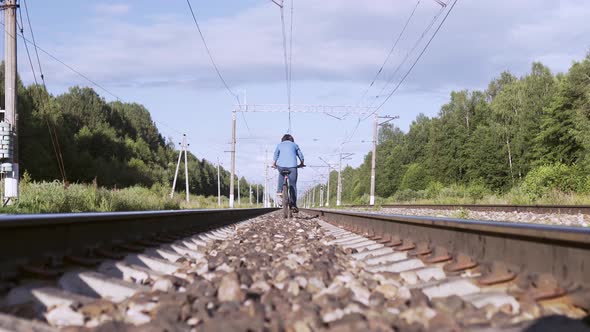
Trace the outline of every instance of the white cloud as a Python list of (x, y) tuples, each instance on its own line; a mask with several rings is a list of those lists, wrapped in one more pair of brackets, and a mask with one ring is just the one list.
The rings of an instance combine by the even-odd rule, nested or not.
[(103, 3), (102, 3), (101, 4), (97, 4), (94, 8), (96, 12), (100, 14), (113, 15), (122, 15), (128, 13), (130, 9), (130, 6), (126, 4)]
[[(582, 57), (590, 46), (581, 43), (590, 32), (590, 25), (584, 24), (590, 13), (590, 6), (583, 1), (524, 0), (520, 1), (504, 0), (488, 2), (461, 0), (406, 83), (406, 87), (419, 91), (440, 89), (445, 86), (480, 87), (503, 70), (509, 69), (518, 73), (529, 68), (531, 61), (546, 60), (558, 70), (565, 70), (573, 59)], [(117, 17), (106, 18), (109, 24), (97, 23), (91, 36), (77, 35), (61, 47), (50, 47), (67, 56), (66, 61), (91, 77), (110, 86), (190, 85), (205, 88), (222, 88), (205, 52), (187, 9), (180, 13), (164, 13), (160, 16), (146, 17), (137, 22)], [(374, 0), (361, 5), (355, 0), (300, 0), (295, 2), (293, 54), (293, 77), (295, 81), (315, 81), (368, 83), (380, 65), (414, 3), (384, 0)], [(262, 4), (230, 16), (201, 20), (201, 26), (215, 59), (228, 82), (233, 86), (284, 81), (282, 38), (279, 13), (277, 6)], [(381, 79), (386, 79), (394, 70), (438, 8), (436, 2), (422, 1), (413, 22)], [(123, 13), (130, 9), (127, 5), (103, 4), (96, 7), (100, 12)], [(60, 70), (59, 77), (64, 81), (72, 80), (73, 76)]]

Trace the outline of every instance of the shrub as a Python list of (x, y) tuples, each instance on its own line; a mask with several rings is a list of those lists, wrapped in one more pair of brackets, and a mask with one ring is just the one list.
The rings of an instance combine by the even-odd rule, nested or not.
[(426, 189), (428, 182), (427, 172), (423, 166), (419, 164), (415, 163), (410, 165), (409, 165), (403, 177), (401, 182), (400, 187), (403, 190), (409, 189), (417, 191)]
[(466, 196), (466, 190), (464, 186), (459, 184), (452, 184), (451, 186), (445, 187), (441, 190), (440, 195), (443, 198), (462, 198)]
[(394, 195), (394, 200), (398, 202), (409, 201), (413, 201), (417, 199), (421, 198), (421, 196), (419, 192), (411, 189), (404, 189), (406, 190), (401, 190), (397, 191)]
[(560, 163), (549, 165), (544, 165), (531, 170), (526, 176), (521, 185), (522, 192), (534, 198), (547, 196), (551, 191), (559, 191), (564, 193), (585, 192), (589, 190), (588, 176), (583, 175), (580, 169), (575, 166), (568, 166)]
[(483, 181), (484, 180), (477, 180), (472, 182), (467, 186), (466, 191), (468, 196), (473, 202), (474, 203), (482, 199), (491, 192), (489, 190), (485, 185)]
[(430, 182), (426, 188), (426, 197), (430, 199), (437, 198), (440, 194), (443, 189), (444, 189), (444, 185), (441, 183), (437, 181), (432, 181), (434, 182)]

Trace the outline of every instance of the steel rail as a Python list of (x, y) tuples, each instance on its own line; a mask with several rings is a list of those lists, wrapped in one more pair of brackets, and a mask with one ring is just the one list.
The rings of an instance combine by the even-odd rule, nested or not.
[(0, 217), (0, 279), (15, 278), (19, 276), (19, 267), (29, 264), (36, 266), (44, 266), (63, 259), (66, 254), (84, 258), (92, 254), (93, 249), (151, 239), (155, 237), (182, 232), (198, 232), (230, 224), (267, 213), (276, 209), (226, 209), (158, 211), (101, 213), (42, 214), (32, 215), (6, 215)]
[(403, 240), (415, 244), (421, 243), (430, 248), (440, 247), (452, 255), (455, 261), (460, 253), (467, 256), (475, 262), (485, 264), (500, 262), (508, 266), (517, 267), (517, 270), (551, 275), (564, 284), (573, 284), (584, 285), (585, 290), (590, 284), (590, 228), (566, 227), (519, 223), (508, 223), (435, 217), (428, 217), (316, 209), (309, 209), (305, 212), (319, 215), (322, 219), (336, 225), (378, 238)]
[[(378, 206), (384, 208), (397, 208), (420, 209), (451, 210), (463, 209), (474, 211), (501, 212), (524, 212), (542, 214), (548, 213), (565, 214), (590, 214), (590, 205), (521, 205), (499, 204), (384, 204)], [(352, 208), (374, 208), (370, 205), (346, 205), (343, 207)]]

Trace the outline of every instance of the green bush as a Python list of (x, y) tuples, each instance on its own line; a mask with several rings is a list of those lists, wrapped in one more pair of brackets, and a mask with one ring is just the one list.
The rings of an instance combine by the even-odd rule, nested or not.
[(402, 179), (400, 187), (403, 191), (408, 189), (417, 191), (426, 189), (428, 182), (428, 178), (427, 173), (424, 167), (419, 164), (415, 163), (409, 165)]
[(443, 198), (463, 198), (467, 196), (467, 194), (465, 186), (458, 184), (453, 184), (447, 187), (446, 187), (441, 190), (440, 195)]
[(425, 192), (426, 191), (418, 191), (410, 189), (406, 189), (404, 190), (400, 190), (395, 193), (393, 197), (394, 201), (398, 202), (415, 201), (415, 200), (424, 198)]
[(432, 181), (434, 182), (430, 182), (426, 188), (426, 197), (430, 199), (436, 198), (440, 195), (442, 190), (444, 189), (444, 185), (441, 183), (437, 181)]
[(565, 193), (588, 192), (590, 188), (588, 176), (583, 174), (581, 170), (575, 166), (568, 166), (558, 162), (557, 164), (545, 165), (535, 168), (528, 173), (521, 184), (521, 188), (523, 193), (533, 198), (537, 198), (546, 196), (553, 191), (557, 191)]
[(466, 189), (467, 195), (472, 201), (474, 203), (480, 200), (481, 200), (487, 195), (491, 194), (490, 190), (487, 188), (482, 180), (477, 180), (472, 182), (468, 185)]

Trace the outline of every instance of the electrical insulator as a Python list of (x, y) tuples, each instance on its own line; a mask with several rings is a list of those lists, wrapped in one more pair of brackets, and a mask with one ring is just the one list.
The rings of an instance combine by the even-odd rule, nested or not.
[(4, 121), (0, 121), (0, 159), (7, 159), (12, 157), (12, 151), (13, 153), (12, 144), (12, 137), (11, 128), (10, 124)]
[(0, 165), (0, 173), (9, 173), (13, 171), (13, 167), (12, 163), (3, 163), (1, 164)]

